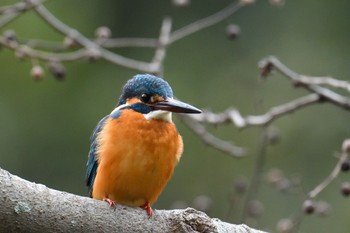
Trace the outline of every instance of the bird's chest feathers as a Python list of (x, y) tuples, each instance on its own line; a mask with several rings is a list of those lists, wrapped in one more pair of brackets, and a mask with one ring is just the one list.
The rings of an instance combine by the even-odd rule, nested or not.
[(174, 167), (180, 158), (183, 146), (181, 137), (178, 133), (173, 123), (160, 120), (147, 120), (143, 115), (130, 110), (124, 110), (122, 114), (116, 119), (111, 119), (107, 121), (105, 126), (98, 137), (99, 145), (98, 153), (100, 162), (119, 172), (126, 171), (132, 169), (135, 174), (141, 176), (148, 175), (160, 175), (168, 170), (171, 174)]

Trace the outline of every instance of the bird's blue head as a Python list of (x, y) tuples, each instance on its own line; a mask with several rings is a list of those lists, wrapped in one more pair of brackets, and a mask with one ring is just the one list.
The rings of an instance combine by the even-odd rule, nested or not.
[(184, 113), (201, 113), (200, 110), (190, 105), (180, 101), (173, 98), (173, 92), (169, 84), (164, 80), (160, 78), (153, 75), (147, 74), (138, 74), (128, 81), (123, 88), (117, 107), (117, 109), (122, 109), (126, 108), (145, 114), (161, 110), (162, 111)]
[(164, 99), (173, 97), (173, 93), (171, 88), (169, 84), (164, 80), (160, 78), (153, 75), (147, 74), (138, 74), (131, 79), (127, 81), (122, 90), (122, 94), (119, 100), (118, 105), (125, 104), (128, 99), (137, 98), (146, 102), (152, 97), (155, 96), (163, 97)]

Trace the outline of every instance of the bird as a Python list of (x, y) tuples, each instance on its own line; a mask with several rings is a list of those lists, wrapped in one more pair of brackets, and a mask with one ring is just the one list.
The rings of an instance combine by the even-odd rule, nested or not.
[(150, 218), (153, 213), (152, 206), (156, 201), (172, 175), (175, 167), (178, 163), (183, 152), (183, 140), (172, 120), (172, 113), (199, 114), (202, 110), (174, 98), (172, 89), (166, 80), (150, 74), (137, 74), (129, 80), (124, 85), (116, 107), (97, 124), (90, 138), (91, 142), (87, 163), (86, 180), (90, 198), (106, 201), (112, 207), (118, 204), (136, 207), (140, 207), (146, 211)]

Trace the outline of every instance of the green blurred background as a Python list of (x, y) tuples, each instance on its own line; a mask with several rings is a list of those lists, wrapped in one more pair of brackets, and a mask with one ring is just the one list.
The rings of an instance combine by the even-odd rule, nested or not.
[[(244, 115), (259, 114), (276, 105), (281, 104), (307, 93), (303, 90), (294, 88), (288, 80), (277, 74), (264, 81), (259, 79), (257, 65), (259, 60), (269, 55), (275, 55), (295, 71), (311, 75), (327, 75), (346, 80), (350, 74), (350, 2), (345, 0), (332, 1), (322, 0), (287, 0), (283, 7), (272, 6), (268, 1), (260, 0), (256, 4), (242, 9), (225, 21), (177, 42), (169, 47), (164, 66), (164, 76), (170, 83), (177, 97), (198, 107), (220, 112), (231, 106), (237, 107)], [(113, 110), (124, 82), (138, 72), (101, 61), (92, 63), (84, 62), (65, 63), (68, 76), (62, 83), (46, 73), (44, 80), (37, 82), (30, 79), (31, 60), (19, 61), (12, 52), (3, 48), (0, 53), (0, 166), (14, 174), (49, 187), (81, 195), (87, 195), (84, 178), (90, 135), (98, 120)], [(320, 104), (306, 108), (277, 120), (273, 125), (279, 129), (281, 139), (279, 143), (268, 149), (264, 171), (277, 167), (289, 178), (300, 177), (302, 188), (297, 193), (282, 194), (263, 182), (257, 198), (264, 204), (264, 212), (258, 219), (247, 221), (251, 226), (275, 232), (278, 219), (290, 217), (298, 213), (304, 197), (301, 190), (308, 192), (330, 173), (337, 161), (334, 154), (340, 151), (341, 142), (350, 135), (349, 112), (328, 104)], [(168, 209), (180, 202), (193, 207), (193, 200), (202, 195), (209, 197), (213, 203), (207, 214), (234, 223), (240, 223), (242, 199), (238, 200), (229, 214), (235, 178), (251, 176), (262, 135), (262, 128), (252, 128), (241, 130), (229, 125), (208, 128), (214, 134), (248, 148), (247, 158), (235, 159), (205, 145), (179, 121), (175, 119), (185, 142), (185, 152), (171, 180), (155, 205), (155, 209)], [(232, 2), (225, 0), (194, 0), (188, 8), (175, 8), (170, 0), (129, 1), (97, 0), (61, 0), (48, 2), (44, 5), (64, 22), (89, 37), (93, 37), (96, 28), (104, 25), (111, 29), (114, 37), (157, 37), (163, 16), (172, 16), (175, 30), (219, 10)], [(328, 201), (332, 207), (330, 215), (326, 217), (315, 215), (303, 217), (299, 232), (350, 232), (350, 206), (349, 199), (341, 195), (339, 188), (342, 181), (350, 180), (349, 174), (342, 174), (316, 199)], [(37, 38), (62, 41), (62, 37), (45, 24), (34, 12), (28, 12), (2, 30), (14, 29), (19, 38)], [(149, 61), (153, 55), (153, 49), (133, 49), (115, 49), (114, 51), (126, 56)], [(241, 34), (237, 40), (229, 40), (225, 32), (227, 24), (236, 23), (241, 27)], [(0, 5), (11, 4), (17, 1), (2, 0)]]

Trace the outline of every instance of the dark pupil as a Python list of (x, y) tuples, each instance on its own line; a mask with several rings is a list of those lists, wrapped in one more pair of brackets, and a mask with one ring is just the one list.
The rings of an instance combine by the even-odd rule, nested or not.
[(150, 95), (144, 93), (144, 94), (141, 95), (141, 100), (146, 103), (150, 101)]

